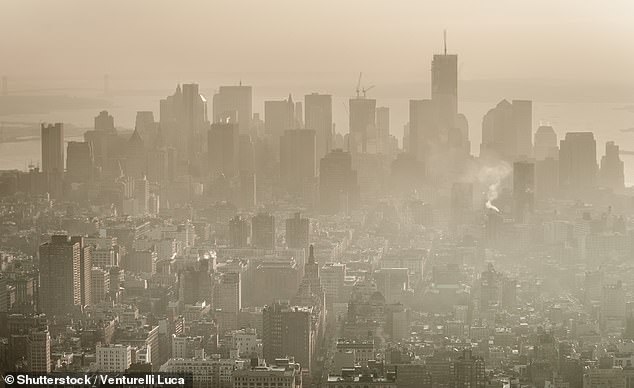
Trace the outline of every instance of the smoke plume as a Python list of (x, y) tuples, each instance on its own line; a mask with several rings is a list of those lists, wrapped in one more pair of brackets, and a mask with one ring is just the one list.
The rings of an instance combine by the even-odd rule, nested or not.
[(486, 208), (499, 212), (499, 209), (492, 203), (499, 197), (499, 191), (502, 180), (508, 176), (511, 171), (511, 168), (509, 164), (505, 162), (500, 162), (494, 166), (483, 166), (478, 173), (478, 181), (487, 186), (487, 201), (485, 204)]

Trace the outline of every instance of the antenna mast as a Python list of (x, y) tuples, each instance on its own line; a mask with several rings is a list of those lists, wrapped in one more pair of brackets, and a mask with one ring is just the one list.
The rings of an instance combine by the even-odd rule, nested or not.
[(446, 28), (443, 32), (444, 51), (444, 55), (447, 55), (447, 33)]

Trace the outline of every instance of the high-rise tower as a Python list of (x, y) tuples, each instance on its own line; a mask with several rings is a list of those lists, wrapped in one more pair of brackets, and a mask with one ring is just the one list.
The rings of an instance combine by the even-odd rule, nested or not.
[(444, 40), (444, 50), (443, 54), (437, 54), (433, 56), (431, 68), (432, 77), (431, 88), (431, 92), (432, 100), (438, 103), (439, 115), (440, 124), (448, 129), (455, 127), (455, 121), (458, 111), (458, 100), (457, 65), (457, 55), (453, 54), (447, 54), (446, 37), (445, 31)]
[(316, 134), (316, 159), (319, 160), (323, 157), (333, 148), (332, 129), (332, 99), (331, 95), (313, 93), (305, 96), (305, 128), (314, 130)]
[(40, 265), (40, 305), (43, 311), (48, 314), (58, 314), (71, 312), (80, 306), (82, 301), (81, 286), (81, 248), (79, 242), (75, 242), (65, 235), (56, 235), (51, 237), (51, 241), (43, 244), (39, 247)]
[(60, 174), (64, 172), (64, 132), (62, 123), (57, 123), (49, 125), (43, 124), (41, 126), (42, 172), (49, 174)]

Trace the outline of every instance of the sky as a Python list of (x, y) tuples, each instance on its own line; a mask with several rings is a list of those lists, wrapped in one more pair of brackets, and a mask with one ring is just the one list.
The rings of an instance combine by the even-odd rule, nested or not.
[(172, 79), (178, 77), (218, 73), (322, 74), (362, 72), (390, 80), (427, 79), (432, 53), (442, 51), (442, 30), (447, 29), (449, 52), (459, 54), (460, 79), (559, 79), (598, 83), (634, 84), (634, 1), (628, 0), (540, 0), (524, 1), (502, 0), (427, 1), (419, 0), (268, 0), (187, 0), (183, 1), (147, 0), (70, 1), (0, 0), (0, 73), (11, 77), (78, 78), (109, 74), (113, 77)]

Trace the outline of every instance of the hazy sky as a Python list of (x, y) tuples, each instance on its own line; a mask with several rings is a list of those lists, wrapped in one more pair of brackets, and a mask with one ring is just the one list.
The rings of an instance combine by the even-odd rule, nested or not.
[(418, 74), (426, 80), (432, 53), (442, 50), (442, 29), (448, 29), (449, 51), (460, 54), (460, 79), (517, 78), (562, 78), (595, 82), (618, 81), (634, 85), (634, 0), (526, 0), (522, 1), (500, 0), (433, 1), (413, 0), (286, 0), (282, 1), (150, 0), (68, 1), (0, 0), (0, 73), (20, 77), (92, 77), (106, 73), (121, 77), (151, 77), (168, 78), (188, 74), (239, 72), (359, 72), (382, 74), (392, 79)]

